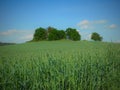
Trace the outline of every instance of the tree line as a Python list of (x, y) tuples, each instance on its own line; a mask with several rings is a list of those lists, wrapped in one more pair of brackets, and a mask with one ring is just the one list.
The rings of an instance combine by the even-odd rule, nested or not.
[(11, 45), (15, 45), (17, 43), (12, 43), (0, 42), (0, 46)]
[[(81, 35), (80, 34), (76, 29), (72, 28), (68, 28), (65, 30), (59, 30), (53, 27), (50, 27), (50, 25), (47, 29), (40, 27), (36, 29), (34, 34), (33, 39), (32, 41), (36, 41), (49, 40), (49, 41), (56, 40), (67, 39), (75, 41), (77, 41), (81, 40)], [(91, 39), (97, 41), (102, 41), (103, 38), (97, 33), (95, 31), (93, 34), (92, 32)]]

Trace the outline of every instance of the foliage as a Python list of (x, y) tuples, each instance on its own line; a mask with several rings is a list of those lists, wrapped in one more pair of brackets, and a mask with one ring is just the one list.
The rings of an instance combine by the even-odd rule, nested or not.
[(120, 90), (120, 72), (119, 74), (120, 66), (120, 44), (113, 44), (109, 43), (81, 41), (82, 42), (72, 42), (68, 40), (68, 41), (64, 42), (56, 41), (49, 42), (47, 41), (42, 41), (37, 43), (35, 42), (22, 44), (6, 46), (0, 46), (0, 90)]
[(61, 39), (65, 39), (66, 37), (65, 31), (63, 30), (58, 30), (58, 38)]
[(59, 40), (58, 33), (59, 32), (55, 29), (53, 29), (49, 32), (48, 39), (49, 40)]
[(36, 41), (46, 40), (47, 33), (45, 29), (40, 27), (41, 28), (37, 28), (35, 31), (33, 40)]
[(61, 30), (54, 29), (50, 31), (48, 36), (48, 40), (58, 40), (65, 39), (66, 35), (65, 36), (65, 31)]
[(91, 39), (93, 39), (95, 41), (102, 41), (103, 38), (97, 33), (95, 32), (93, 33), (92, 34)]
[(56, 28), (49, 26), (47, 29), (48, 34), (53, 30), (58, 30)]
[(68, 38), (69, 39), (75, 41), (82, 39), (81, 38), (80, 34), (78, 33), (76, 29), (68, 28), (66, 30), (66, 34)]
[(77, 29), (68, 28), (66, 31), (66, 32), (63, 30), (57, 30), (56, 28), (52, 27), (49, 26), (46, 30), (43, 28), (39, 28), (35, 30), (35, 32), (34, 37), (32, 41), (48, 40), (51, 40), (49, 41), (53, 40), (57, 40), (66, 39), (66, 37), (69, 37), (70, 40), (76, 41), (81, 39), (81, 38), (80, 34), (75, 30)]

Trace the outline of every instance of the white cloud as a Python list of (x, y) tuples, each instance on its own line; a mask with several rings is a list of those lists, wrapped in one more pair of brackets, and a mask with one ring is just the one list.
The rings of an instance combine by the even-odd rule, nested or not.
[(94, 24), (103, 24), (107, 23), (107, 20), (97, 20), (92, 22)]
[(0, 41), (4, 41), (3, 42), (5, 41), (6, 42), (12, 42), (19, 43), (27, 41), (32, 39), (33, 37), (34, 30), (9, 30), (5, 31), (1, 31), (0, 34)]
[(10, 30), (6, 31), (0, 32), (0, 35), (4, 36), (8, 36), (14, 34), (18, 32), (17, 30)]
[(84, 20), (80, 22), (79, 25), (88, 25), (90, 22), (88, 20)]
[(88, 40), (90, 40), (92, 35), (93, 34), (88, 34), (86, 38)]
[(78, 30), (77, 31), (80, 35), (80, 30)]
[(24, 36), (23, 36), (19, 39), (24, 40), (32, 40), (33, 36), (33, 34), (29, 34)]
[(91, 40), (91, 35), (93, 34), (85, 34), (84, 37), (85, 40)]
[(26, 33), (27, 30), (18, 30), (12, 29), (14, 30), (9, 30), (1, 32), (0, 33), (1, 36), (8, 36), (13, 35)]
[(108, 21), (106, 20), (96, 20), (94, 21), (84, 20), (82, 21), (77, 24), (80, 28), (81, 29), (94, 29), (94, 25), (97, 24), (104, 24)]
[(84, 20), (80, 22), (79, 21), (78, 26), (82, 29), (88, 29), (90, 26), (90, 22), (88, 20)]
[(108, 28), (113, 29), (117, 28), (117, 25), (113, 24), (112, 24), (108, 26)]
[(81, 32), (80, 35), (81, 35), (81, 39), (84, 40), (91, 40), (91, 32)]

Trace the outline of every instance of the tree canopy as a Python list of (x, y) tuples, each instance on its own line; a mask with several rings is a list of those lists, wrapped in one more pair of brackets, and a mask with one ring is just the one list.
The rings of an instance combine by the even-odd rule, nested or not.
[(50, 31), (48, 36), (48, 40), (59, 40), (58, 35), (58, 31), (55, 29), (54, 29)]
[(53, 27), (49, 27), (46, 29), (39, 27), (41, 28), (37, 28), (35, 31), (33, 41), (49, 40), (51, 41), (52, 40), (57, 40), (66, 39), (66, 37), (70, 37), (68, 39), (75, 41), (80, 40), (81, 36), (80, 35), (77, 31), (76, 29), (71, 28), (67, 28), (66, 31), (62, 30), (57, 30), (57, 29)]
[[(81, 40), (81, 36), (77, 30), (73, 28), (68, 28), (65, 30), (59, 30), (53, 27), (50, 27), (50, 26), (46, 29), (41, 27), (36, 29), (34, 35), (32, 42), (33, 41), (50, 40), (48, 41), (56, 40), (67, 39), (75, 41)], [(91, 36), (91, 39), (95, 41), (102, 41), (103, 38), (97, 33), (95, 32), (93, 32)]]
[(65, 32), (64, 30), (57, 30), (56, 28), (52, 27), (48, 27), (47, 30), (48, 40), (56, 40), (65, 39), (65, 35), (66, 37)]
[(36, 41), (46, 40), (46, 38), (47, 34), (45, 29), (41, 27), (39, 29), (38, 27), (35, 31), (33, 40)]
[(81, 39), (81, 37), (79, 33), (78, 33), (76, 29), (68, 28), (66, 30), (66, 34), (68, 39), (76, 41)]
[(102, 41), (103, 38), (97, 33), (95, 32), (93, 32), (91, 36), (91, 39), (95, 41)]

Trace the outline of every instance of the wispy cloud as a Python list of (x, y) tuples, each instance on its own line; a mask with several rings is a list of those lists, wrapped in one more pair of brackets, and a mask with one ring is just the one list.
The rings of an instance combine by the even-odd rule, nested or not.
[(107, 20), (95, 20), (97, 21), (93, 21), (90, 23), (97, 24), (103, 24), (107, 23)]
[(90, 22), (88, 20), (84, 20), (80, 22), (79, 25), (88, 25)]
[(113, 29), (117, 28), (117, 25), (116, 24), (112, 24), (108, 26), (108, 28)]
[(80, 30), (78, 30), (77, 31), (80, 35)]
[(0, 36), (8, 36), (18, 34), (22, 34), (26, 32), (26, 30), (20, 30), (12, 29), (14, 30), (9, 30), (0, 32)]
[(0, 32), (0, 35), (4, 36), (8, 36), (14, 34), (18, 32), (17, 30), (10, 30), (6, 31)]
[(93, 34), (89, 34), (86, 36), (86, 40), (90, 40), (91, 39), (91, 35)]
[(19, 43), (24, 42), (30, 40), (32, 40), (34, 32), (34, 30), (20, 30), (12, 29), (14, 30), (1, 31), (0, 34), (0, 41), (11, 42)]
[(30, 34), (20, 37), (21, 40), (32, 40), (33, 36), (33, 34)]
[(107, 20), (99, 20), (91, 21), (87, 20), (83, 20), (81, 21), (76, 25), (80, 27), (80, 29), (94, 29), (96, 23), (97, 24), (103, 24), (107, 23)]
[(90, 22), (88, 20), (84, 20), (80, 22), (77, 24), (81, 29), (86, 29), (90, 28)]

